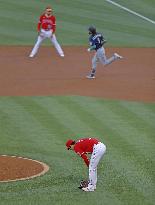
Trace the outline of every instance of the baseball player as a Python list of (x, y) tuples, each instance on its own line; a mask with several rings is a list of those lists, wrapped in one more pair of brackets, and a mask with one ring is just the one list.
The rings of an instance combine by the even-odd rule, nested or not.
[(37, 30), (38, 28), (38, 36), (37, 41), (29, 56), (31, 58), (35, 56), (41, 44), (44, 39), (49, 38), (55, 47), (57, 51), (61, 57), (64, 57), (64, 53), (56, 38), (55, 34), (56, 28), (56, 18), (53, 14), (52, 16), (52, 9), (49, 5), (47, 8), (46, 6), (45, 12), (41, 15), (39, 20)]
[[(92, 191), (93, 191), (96, 189), (97, 179), (97, 166), (99, 162), (105, 153), (106, 149), (106, 146), (97, 139), (95, 138), (82, 138), (77, 141), (70, 139), (66, 142), (66, 146), (68, 150), (72, 150), (80, 156), (84, 161), (86, 165), (89, 169), (89, 182), (88, 187), (82, 188), (82, 190), (87, 192)], [(91, 154), (91, 156), (90, 160), (88, 159), (87, 154)]]
[(95, 50), (96, 51), (94, 57), (92, 59), (92, 69), (90, 75), (86, 76), (89, 79), (94, 79), (96, 71), (97, 63), (99, 61), (104, 65), (105, 65), (109, 64), (118, 59), (120, 59), (124, 58), (116, 53), (112, 54), (114, 55), (108, 59), (107, 58), (105, 54), (105, 50), (103, 46), (106, 42), (106, 41), (101, 33), (96, 32), (96, 28), (94, 26), (90, 26), (88, 30), (89, 32), (89, 39), (90, 47), (88, 48), (88, 52)]

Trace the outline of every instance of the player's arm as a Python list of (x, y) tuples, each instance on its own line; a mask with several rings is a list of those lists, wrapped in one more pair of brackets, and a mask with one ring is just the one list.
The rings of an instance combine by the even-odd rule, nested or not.
[(101, 44), (103, 45), (107, 42), (103, 36), (102, 34), (101, 39)]
[(53, 16), (53, 19), (52, 30), (54, 34), (56, 30), (56, 20), (55, 16)]
[(89, 166), (89, 159), (88, 159), (86, 154), (84, 153), (86, 152), (82, 152), (84, 151), (77, 147), (74, 147), (74, 150), (76, 153), (77, 154), (82, 158), (87, 166), (88, 168)]
[(89, 52), (96, 49), (96, 45), (91, 42), (90, 43), (90, 47), (88, 48), (88, 52)]
[(91, 51), (96, 49), (96, 45), (92, 45), (94, 46), (90, 46), (88, 49), (88, 51)]
[(81, 157), (82, 157), (84, 161), (88, 168), (89, 166), (89, 160), (86, 154), (82, 154)]
[(39, 33), (41, 29), (41, 23), (42, 25), (41, 21), (42, 23), (42, 16), (41, 16), (38, 22), (37, 29)]

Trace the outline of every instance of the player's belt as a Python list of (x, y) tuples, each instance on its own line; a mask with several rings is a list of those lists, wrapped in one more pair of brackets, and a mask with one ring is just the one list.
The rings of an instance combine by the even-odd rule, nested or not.
[(44, 29), (42, 30), (48, 31), (52, 30), (50, 29)]
[(96, 51), (101, 48), (102, 48), (102, 45), (97, 48), (96, 47)]
[(100, 141), (94, 144), (95, 145), (102, 143), (101, 142)]

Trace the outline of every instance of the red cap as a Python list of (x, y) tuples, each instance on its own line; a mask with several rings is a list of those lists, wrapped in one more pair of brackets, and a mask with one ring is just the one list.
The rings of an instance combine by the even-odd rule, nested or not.
[(70, 149), (70, 147), (73, 143), (74, 144), (75, 141), (71, 139), (69, 139), (66, 143), (67, 150), (68, 149)]

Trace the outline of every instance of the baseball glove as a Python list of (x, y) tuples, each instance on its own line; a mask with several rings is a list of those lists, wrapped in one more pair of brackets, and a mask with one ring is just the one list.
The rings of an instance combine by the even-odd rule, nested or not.
[(87, 180), (81, 180), (80, 185), (78, 188), (81, 189), (87, 187), (88, 187), (89, 181)]

